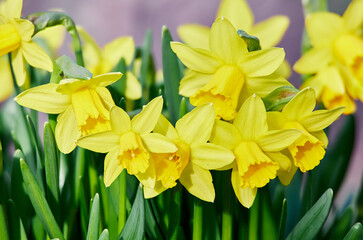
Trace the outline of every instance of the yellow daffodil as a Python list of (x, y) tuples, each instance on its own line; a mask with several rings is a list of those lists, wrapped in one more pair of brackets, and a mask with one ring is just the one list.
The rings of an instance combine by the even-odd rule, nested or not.
[(52, 27), (46, 28), (35, 35), (34, 38), (35, 41), (45, 41), (46, 44), (50, 51), (50, 55), (54, 57), (58, 56), (57, 52), (64, 42), (65, 36), (66, 30), (65, 32), (65, 27), (61, 25), (57, 25)]
[(34, 109), (38, 111), (53, 114), (58, 114), (57, 123), (55, 131), (55, 136), (59, 150), (64, 153), (70, 153), (76, 146), (76, 140), (80, 137), (92, 133), (110, 130), (111, 126), (109, 112), (111, 107), (115, 105), (110, 93), (106, 87), (121, 78), (122, 73), (110, 73), (99, 75), (87, 80), (71, 79), (67, 79), (61, 80), (59, 84), (53, 83), (38, 86), (27, 90), (18, 95), (15, 100), (20, 105)]
[(3, 10), (0, 14), (0, 56), (4, 55), (11, 52), (12, 63), (16, 80), (18, 85), (21, 86), (25, 83), (27, 76), (26, 72), (25, 59), (32, 67), (40, 68), (52, 72), (53, 66), (51, 59), (48, 56), (37, 44), (32, 41), (32, 36), (34, 32), (34, 25), (29, 20), (21, 19), (22, 0), (7, 0), (6, 4)]
[[(134, 41), (132, 37), (120, 37), (107, 44), (101, 50), (95, 41), (83, 28), (78, 26), (77, 28), (81, 37), (83, 44), (82, 48), (85, 61), (85, 65), (92, 73), (97, 74), (101, 74), (109, 72), (117, 65), (121, 58), (124, 58), (127, 66), (130, 65), (134, 57), (135, 52), (135, 48)], [(141, 98), (141, 85), (134, 73), (130, 71), (126, 71), (126, 85), (125, 94), (126, 98), (131, 99), (137, 99)]]
[(107, 187), (119, 176), (123, 169), (126, 169), (128, 173), (139, 177), (139, 174), (146, 173), (141, 176), (148, 178), (147, 174), (151, 164), (150, 153), (168, 153), (178, 151), (177, 147), (163, 135), (156, 133), (151, 133), (156, 124), (161, 113), (163, 102), (162, 97), (157, 97), (151, 101), (144, 107), (142, 111), (131, 120), (125, 111), (115, 105), (110, 112), (111, 124), (112, 130), (93, 134), (80, 138), (77, 142), (78, 145), (96, 152), (107, 153), (104, 165), (104, 182)]
[(306, 19), (306, 30), (310, 39), (312, 49), (307, 52), (295, 63), (294, 68), (295, 71), (302, 74), (314, 74), (314, 76), (308, 79), (302, 86), (302, 88), (310, 86), (315, 89), (318, 99), (323, 102), (324, 106), (329, 110), (338, 106), (346, 106), (345, 114), (350, 114), (356, 111), (354, 100), (357, 99), (363, 100), (363, 39), (361, 33), (361, 29), (363, 22), (363, 0), (353, 0), (342, 17), (334, 13), (326, 12), (319, 12), (309, 15)]
[(209, 171), (211, 169), (219, 169), (231, 163), (234, 159), (233, 153), (229, 150), (223, 147), (207, 142), (211, 134), (215, 119), (215, 110), (211, 104), (205, 104), (196, 108), (182, 118), (178, 120), (174, 128), (166, 118), (161, 115), (154, 131), (164, 135), (173, 141), (179, 150), (166, 154), (152, 154), (153, 164), (153, 168), (149, 168), (149, 172), (153, 174), (156, 180), (154, 186), (150, 186), (145, 183), (144, 192), (145, 198), (150, 198), (159, 194), (167, 189), (175, 186), (177, 180), (193, 195), (205, 201), (213, 202), (215, 197), (215, 193), (212, 181), (212, 177)]
[[(280, 41), (285, 33), (289, 25), (289, 20), (288, 16), (278, 15), (270, 18), (264, 21), (254, 24), (254, 16), (246, 0), (222, 0), (219, 7), (216, 17), (224, 17), (228, 19), (234, 27), (235, 29), (240, 30), (240, 29), (245, 31), (250, 35), (258, 37), (262, 48), (270, 48), (277, 45)], [(198, 48), (209, 49), (209, 39), (210, 29), (205, 26), (197, 24), (186, 24), (178, 27), (178, 34), (183, 42), (193, 47)], [(278, 74), (287, 79), (291, 74), (291, 70), (289, 65), (285, 60), (278, 69)]]
[(180, 59), (189, 69), (181, 81), (179, 90), (181, 95), (189, 97), (192, 105), (197, 106), (209, 102), (213, 102), (217, 116), (226, 120), (232, 120), (236, 114), (239, 106), (245, 99), (255, 93), (263, 97), (278, 87), (286, 85), (290, 85), (284, 78), (271, 75), (280, 65), (284, 58), (285, 54), (283, 49), (279, 48), (272, 48), (248, 52), (246, 42), (238, 35), (236, 30), (228, 20), (224, 18), (219, 18), (213, 25), (210, 32), (209, 50), (191, 47), (177, 42), (171, 42), (172, 49)]
[(328, 143), (328, 139), (323, 130), (336, 120), (344, 111), (346, 107), (340, 107), (328, 110), (319, 110), (313, 111), (316, 104), (315, 93), (312, 88), (306, 88), (300, 92), (283, 108), (282, 112), (268, 112), (267, 114), (268, 124), (270, 129), (289, 129), (294, 128), (302, 131), (302, 135), (292, 144), (287, 148), (293, 160), (291, 169), (282, 173), (279, 177), (281, 182), (286, 185), (290, 182), (298, 167), (303, 172), (305, 172), (313, 169), (318, 165), (325, 154), (325, 149)]
[(1, 87), (2, 85), (0, 92), (0, 102), (4, 101), (12, 95), (14, 91), (14, 86), (12, 78), (11, 71), (9, 63), (8, 58), (7, 56), (1, 56), (0, 59), (0, 77)]
[(234, 153), (236, 161), (229, 167), (233, 167), (231, 179), (234, 191), (241, 204), (248, 208), (253, 204), (258, 188), (264, 187), (270, 180), (275, 178), (279, 170), (289, 170), (291, 166), (290, 160), (279, 152), (293, 143), (301, 135), (301, 131), (292, 129), (278, 130), (274, 130), (268, 131), (267, 119), (265, 107), (260, 97), (252, 94), (244, 103), (235, 118), (233, 124), (219, 120), (217, 120), (211, 137), (211, 142), (225, 147), (231, 149)]

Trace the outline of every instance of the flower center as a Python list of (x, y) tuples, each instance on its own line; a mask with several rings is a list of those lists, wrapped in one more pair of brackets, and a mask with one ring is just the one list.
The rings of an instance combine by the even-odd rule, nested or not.
[(190, 99), (191, 104), (195, 106), (202, 105), (200, 104), (211, 102), (213, 103), (215, 108), (217, 117), (222, 118), (226, 120), (232, 120), (236, 114), (236, 110), (240, 93), (244, 83), (244, 75), (237, 66), (231, 65), (224, 65), (215, 72), (210, 81), (193, 95)]
[(16, 28), (11, 24), (7, 23), (8, 24), (1, 24), (0, 27), (0, 56), (2, 56), (19, 48), (21, 44), (21, 38)]
[(150, 156), (149, 152), (145, 148), (140, 136), (134, 132), (130, 131), (121, 135), (120, 140), (120, 149), (118, 157), (119, 162), (121, 167), (126, 168), (128, 173), (134, 175), (140, 173), (138, 172), (144, 173), (149, 166), (149, 160)]
[(257, 187), (260, 188), (266, 185), (270, 180), (275, 178), (279, 165), (264, 154), (260, 147), (253, 141), (242, 141), (236, 148), (234, 151), (238, 168), (238, 170), (241, 180), (241, 187), (244, 188), (246, 187), (253, 188)]
[(352, 65), (352, 71), (355, 77), (362, 83), (363, 83), (363, 55), (361, 56), (356, 57), (354, 63)]
[(111, 129), (109, 115), (109, 111), (106, 106), (102, 101), (98, 94), (94, 89), (86, 88), (82, 88), (72, 94), (72, 106), (75, 113), (77, 123), (81, 132), (83, 136), (93, 133), (110, 130)]
[(302, 135), (290, 146), (288, 148), (294, 160), (295, 165), (303, 172), (314, 169), (319, 164), (321, 159), (324, 157), (325, 153), (324, 144), (319, 140), (308, 132), (300, 123), (296, 122), (287, 122), (283, 128), (285, 129), (289, 129), (293, 128), (297, 129), (302, 130)]
[(172, 153), (162, 153), (160, 154), (156, 153), (152, 153), (152, 157), (154, 160), (156, 172), (157, 180), (161, 181), (163, 186), (167, 188), (173, 188), (176, 184), (176, 180), (179, 179), (182, 172), (188, 163), (190, 158), (190, 149), (188, 145), (178, 139), (173, 141), (177, 147), (179, 151)]

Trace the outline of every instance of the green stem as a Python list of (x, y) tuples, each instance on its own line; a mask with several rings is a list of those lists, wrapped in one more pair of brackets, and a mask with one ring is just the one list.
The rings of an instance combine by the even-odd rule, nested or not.
[(202, 203), (200, 199), (196, 198), (194, 200), (194, 207), (193, 216), (194, 214), (193, 221), (193, 240), (201, 240), (202, 238), (202, 234), (203, 216), (203, 212)]
[(122, 230), (126, 222), (126, 205), (127, 191), (126, 193), (127, 187), (126, 189), (127, 183), (127, 174), (126, 170), (123, 170), (120, 175), (119, 180), (120, 187), (119, 202), (119, 209), (118, 228), (118, 232), (119, 234)]
[(223, 173), (223, 195), (224, 197), (223, 202), (222, 223), (222, 240), (227, 240), (232, 239), (232, 228), (233, 222), (232, 203), (231, 193), (232, 195), (231, 184), (231, 178), (230, 171), (227, 171)]
[(169, 213), (168, 220), (169, 218), (168, 233), (168, 239), (177, 240), (178, 238), (178, 232), (180, 223), (181, 209), (182, 188), (181, 188), (180, 184), (176, 184), (178, 185), (172, 189), (171, 194), (171, 202), (169, 208)]
[(11, 53), (8, 53), (8, 60), (11, 72), (11, 76), (12, 74), (14, 88), (16, 95), (20, 94), (21, 91), (20, 90), (19, 85), (18, 87), (15, 75), (13, 68), (12, 62)]
[(248, 239), (251, 240), (258, 240), (259, 238), (259, 217), (260, 211), (259, 213), (260, 207), (260, 202), (259, 195), (258, 193), (253, 204), (249, 211), (249, 229), (248, 233), (249, 235)]

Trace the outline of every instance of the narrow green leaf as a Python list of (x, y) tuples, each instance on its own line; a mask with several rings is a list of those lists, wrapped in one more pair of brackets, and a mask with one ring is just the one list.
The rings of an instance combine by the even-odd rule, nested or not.
[(142, 101), (145, 101), (141, 104), (147, 103), (150, 99), (149, 98), (149, 88), (152, 82), (152, 78), (155, 77), (150, 75), (149, 70), (152, 58), (151, 56), (152, 38), (152, 33), (149, 29), (146, 33), (145, 39), (143, 45), (141, 53), (141, 60), (142, 58), (140, 73), (140, 80), (142, 88), (142, 97), (143, 95)]
[(248, 33), (243, 30), (238, 30), (237, 32), (240, 37), (244, 40), (247, 45), (248, 51), (250, 52), (252, 51), (261, 50), (260, 42), (258, 38), (254, 36), (249, 35)]
[(97, 192), (94, 197), (90, 214), (88, 228), (87, 236), (87, 240), (97, 240), (99, 235), (100, 214), (100, 210), (99, 195)]
[[(84, 239), (85, 237), (86, 239), (88, 230), (87, 225), (88, 224), (90, 220), (88, 214), (89, 214), (87, 201), (88, 199), (88, 197), (86, 201), (86, 196), (84, 184), (80, 184), (79, 192), (80, 190), (79, 197), (80, 216), (81, 220), (81, 232)], [(82, 183), (84, 182), (83, 178), (81, 178), (80, 181)]]
[(179, 94), (179, 83), (181, 79), (181, 75), (179, 71), (179, 66), (178, 59), (176, 55), (172, 50), (170, 44), (173, 40), (171, 35), (167, 27), (163, 25), (162, 30), (162, 56), (163, 72), (165, 88), (166, 99), (170, 118), (171, 123), (174, 125), (177, 121), (180, 110), (180, 105), (181, 97)]
[(249, 224), (248, 239), (253, 240), (255, 240), (260, 239), (259, 234), (259, 225), (260, 219), (259, 214), (260, 216), (260, 193), (258, 192), (255, 199), (253, 204), (250, 209), (249, 213)]
[(341, 216), (336, 216), (336, 218), (327, 235), (326, 239), (343, 239), (344, 237), (351, 227), (353, 223), (354, 215), (354, 211), (352, 207), (348, 207)]
[[(75, 169), (73, 182), (74, 196), (74, 203), (77, 207), (78, 206), (80, 193), (80, 186), (82, 183), (81, 179), (83, 178), (85, 173), (85, 169), (86, 159), (90, 158), (89, 157), (89, 152), (86, 150), (82, 148), (77, 148), (77, 153), (75, 161)], [(87, 213), (88, 215), (88, 210)]]
[(286, 224), (287, 210), (287, 202), (286, 198), (284, 198), (282, 203), (282, 207), (280, 220), (279, 229), (279, 240), (283, 240), (284, 238), (285, 228)]
[(131, 212), (121, 233), (118, 238), (119, 239), (129, 239), (140, 240), (144, 238), (144, 223), (145, 219), (144, 202), (142, 190), (141, 186), (139, 186), (137, 192), (132, 208)]
[(2, 175), (3, 169), (3, 150), (1, 140), (0, 141), (0, 177)]
[(298, 223), (288, 236), (287, 240), (309, 239), (313, 239), (318, 232), (322, 227), (329, 213), (331, 207), (333, 196), (333, 191), (330, 189), (328, 189), (313, 206), (304, 216)]
[(161, 239), (165, 239), (165, 238), (162, 233), (160, 227), (158, 223), (153, 209), (151, 203), (151, 199), (146, 199), (144, 200), (145, 206), (145, 230), (148, 237), (148, 239), (156, 239), (154, 240)]
[(233, 225), (233, 202), (235, 201), (232, 201), (233, 192), (231, 184), (231, 172), (229, 171), (224, 171), (223, 176), (223, 180), (222, 191), (224, 198), (223, 196), (222, 215), (222, 240), (227, 240), (232, 239)]
[(6, 220), (5, 216), (5, 212), (2, 205), (0, 203), (0, 239), (7, 240), (9, 239), (9, 236), (7, 228), (5, 218)]
[[(177, 185), (177, 186), (171, 189), (171, 200), (169, 212), (169, 216), (168, 235), (168, 239), (178, 239), (178, 233), (180, 222), (181, 211), (182, 191), (180, 184)], [(199, 220), (194, 218), (194, 223)], [(193, 236), (194, 234), (194, 225), (193, 227)], [(200, 231), (202, 227), (200, 224)], [(201, 214), (203, 213), (201, 212), (197, 212)], [(200, 211), (201, 207), (201, 205), (199, 209)], [(202, 224), (202, 221), (199, 223)]]
[(122, 230), (125, 225), (126, 221), (126, 217), (127, 213), (126, 212), (126, 208), (127, 188), (127, 174), (126, 170), (123, 170), (120, 175), (119, 178), (119, 190), (120, 188), (119, 195), (119, 205), (118, 224), (118, 233), (121, 233)]
[(87, 79), (91, 79), (93, 75), (89, 70), (77, 64), (69, 57), (65, 55), (63, 55), (55, 60), (55, 61), (62, 70), (66, 78), (71, 78), (82, 79), (86, 80)]
[(53, 238), (65, 239), (64, 238), (61, 231), (54, 217), (44, 196), (41, 190), (29, 168), (24, 159), (20, 159), (20, 165), (25, 185), (31, 201), (36, 212), (49, 236)]
[(276, 222), (273, 215), (273, 210), (271, 201), (271, 197), (269, 193), (269, 189), (267, 187), (263, 187), (265, 188), (259, 189), (260, 193), (261, 215), (261, 239), (268, 240), (275, 240), (277, 235), (276, 228), (277, 230)]
[(361, 223), (359, 222), (353, 225), (353, 226), (346, 235), (343, 240), (359, 240), (363, 239), (363, 228)]
[(180, 104), (180, 108), (179, 119), (183, 117), (188, 111), (187, 103), (187, 99), (184, 97), (182, 97)]
[(13, 200), (9, 199), (6, 205), (8, 219), (9, 239), (16, 239), (27, 240), (27, 238), (23, 224), (21, 218), (19, 217), (18, 210)]
[(99, 238), (99, 240), (109, 240), (109, 233), (108, 229), (104, 229)]
[[(202, 202), (199, 198), (193, 197), (194, 202), (193, 211), (193, 240), (201, 240), (203, 235), (203, 211)], [(175, 239), (178, 239), (178, 232), (176, 231), (174, 231), (172, 236), (174, 240)], [(172, 215), (171, 219), (173, 219), (174, 216)], [(178, 226), (176, 226), (176, 229), (178, 229)]]
[(265, 105), (267, 111), (278, 111), (282, 110), (285, 105), (299, 92), (299, 90), (292, 86), (283, 86), (276, 89), (270, 93), (270, 94), (263, 98), (263, 101)]

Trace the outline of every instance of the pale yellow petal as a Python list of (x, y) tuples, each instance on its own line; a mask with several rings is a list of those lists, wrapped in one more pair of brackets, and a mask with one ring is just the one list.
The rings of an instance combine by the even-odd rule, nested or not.
[(64, 41), (65, 37), (66, 30), (64, 26), (60, 25), (58, 25), (51, 27), (47, 27), (47, 28), (37, 33), (35, 37), (44, 39), (49, 46), (54, 52), (58, 50), (62, 45)]
[(324, 148), (327, 148), (328, 144), (328, 138), (324, 131), (325, 130), (321, 130), (316, 132), (311, 132), (311, 134), (322, 142), (323, 142), (324, 146)]
[(75, 116), (73, 110), (71, 106), (69, 106), (66, 111), (58, 116), (57, 121), (55, 132), (56, 141), (59, 149), (62, 153), (67, 154), (74, 150), (76, 146), (76, 140), (81, 136), (81, 132), (79, 131)]
[(196, 48), (209, 49), (209, 34), (210, 30), (208, 27), (197, 24), (185, 24), (178, 27), (177, 31), (179, 36), (182, 41), (188, 45)]
[(280, 76), (286, 79), (288, 79), (291, 75), (292, 72), (291, 67), (288, 61), (285, 59), (282, 63), (273, 74), (273, 75)]
[(231, 124), (231, 123), (219, 120), (216, 120), (214, 125), (210, 139), (210, 142), (214, 143), (232, 150), (238, 145), (241, 140), (241, 135), (238, 129)]
[(266, 152), (266, 155), (275, 162), (278, 163), (279, 167), (280, 167), (277, 174), (281, 171), (290, 171), (291, 169), (292, 164), (290, 159), (286, 156), (283, 154), (279, 152)]
[(310, 132), (314, 132), (319, 131), (324, 129), (330, 125), (344, 112), (346, 107), (338, 107), (338, 108), (327, 110), (318, 110), (311, 113), (311, 114), (300, 120), (301, 124), (305, 127), (306, 130)]
[(82, 50), (85, 63), (85, 65), (89, 70), (95, 74), (103, 73), (101, 72), (95, 72), (102, 60), (102, 55), (101, 50), (95, 41), (82, 27), (78, 26), (77, 25), (77, 30), (83, 42), (82, 46)]
[(281, 183), (286, 186), (290, 184), (298, 168), (293, 164), (293, 160), (291, 159), (290, 158), (291, 163), (291, 167), (289, 171), (279, 171), (278, 173), (278, 177)]
[(15, 25), (20, 36), (23, 41), (30, 41), (32, 36), (34, 32), (34, 26), (31, 21), (23, 19), (15, 19)]
[(228, 149), (218, 145), (210, 143), (203, 143), (205, 144), (200, 144), (192, 146), (191, 149), (191, 157), (190, 161), (194, 164), (195, 164), (205, 169), (213, 170), (222, 168), (232, 163), (235, 159), (234, 155), (232, 151)]
[(101, 100), (106, 107), (106, 109), (110, 110), (115, 104), (112, 98), (112, 96), (108, 89), (105, 87), (98, 87), (95, 89)]
[(140, 182), (144, 187), (150, 188), (154, 188), (156, 183), (156, 173), (155, 164), (153, 159), (149, 159), (149, 166), (144, 173), (139, 172), (139, 173), (135, 175)]
[(40, 48), (37, 44), (31, 41), (29, 42), (22, 42), (22, 46), (21, 47), (23, 55), (27, 62), (33, 67), (43, 69), (49, 72), (53, 72), (53, 65), (52, 61), (49, 57), (45, 52), (45, 51)]
[(136, 76), (133, 73), (129, 71), (128, 70), (126, 80), (126, 84), (125, 95), (127, 99), (136, 100), (141, 98), (142, 94), (142, 88), (140, 83)]
[(254, 26), (249, 33), (253, 36), (255, 36), (260, 40), (260, 44), (262, 49), (270, 48), (277, 45), (280, 42), (284, 35), (288, 27), (290, 22), (288, 17), (286, 16), (281, 15), (277, 15), (259, 23)]
[(13, 68), (17, 84), (19, 85), (17, 86), (23, 86), (26, 81), (26, 80), (28, 77), (26, 71), (24, 58), (21, 49), (17, 49), (11, 53), (12, 61)]
[(144, 106), (143, 110), (132, 119), (131, 124), (133, 131), (134, 131), (140, 134), (147, 133), (151, 132), (154, 128), (160, 116), (163, 105), (163, 100), (161, 96), (155, 98), (149, 102), (146, 106)]
[(134, 57), (135, 51), (135, 46), (133, 38), (129, 36), (124, 36), (126, 37), (120, 37), (105, 45), (103, 49), (103, 56), (106, 61), (113, 67), (119, 62), (121, 58), (125, 58), (126, 65), (130, 65)]
[(284, 86), (292, 86), (292, 84), (284, 78), (278, 76), (278, 77), (270, 75), (271, 76), (260, 77), (250, 78), (246, 78), (245, 85), (245, 87), (248, 93), (248, 95), (256, 94), (261, 97), (265, 97), (277, 88)]
[(212, 177), (209, 171), (202, 168), (194, 164), (189, 163), (185, 168), (181, 175), (179, 180), (184, 187), (188, 190), (188, 192), (202, 200), (209, 202), (213, 202), (215, 197), (215, 192), (214, 187), (212, 181)]
[(182, 62), (185, 66), (192, 70), (203, 73), (214, 73), (218, 69), (221, 64), (220, 60), (210, 52), (206, 50), (197, 48), (193, 48), (181, 43), (175, 42), (171, 42), (171, 47), (174, 52)]
[(121, 173), (123, 170), (119, 163), (118, 156), (119, 151), (118, 149), (114, 149), (114, 150), (108, 153), (105, 158), (104, 165), (104, 183), (106, 187), (109, 187), (116, 179)]
[(71, 99), (70, 95), (63, 94), (56, 92), (58, 84), (52, 83), (48, 83), (50, 84), (41, 85), (27, 90), (18, 95), (14, 100), (19, 104), (26, 107), (31, 108), (38, 111), (53, 114), (58, 114), (64, 112), (71, 104)]
[(343, 16), (344, 24), (348, 29), (355, 29), (362, 25), (363, 21), (363, 10), (362, 12), (363, 6), (363, 1), (361, 0), (353, 0), (349, 5), (345, 12)]
[(91, 79), (89, 80), (92, 85), (94, 86), (105, 87), (117, 81), (121, 78), (123, 74), (120, 72), (112, 72), (108, 73), (95, 76)]
[(271, 130), (275, 130), (282, 129), (285, 122), (286, 121), (282, 113), (281, 112), (273, 111), (269, 111), (271, 112), (267, 112), (267, 118), (268, 128)]
[(219, 7), (217, 15), (217, 19), (219, 17), (225, 17), (232, 23), (236, 30), (237, 29), (241, 29), (248, 32), (253, 24), (254, 22), (254, 17), (252, 12), (246, 0), (222, 0)]
[(246, 43), (244, 41), (237, 33), (237, 31), (232, 25), (226, 18), (219, 18), (213, 24), (210, 32), (210, 36), (209, 40), (210, 50), (218, 55), (218, 57), (222, 59), (225, 63), (230, 64), (236, 63), (240, 59), (242, 55), (248, 52)]
[(316, 103), (314, 90), (311, 88), (306, 88), (302, 90), (292, 99), (290, 101), (284, 108), (282, 112), (285, 118), (292, 121), (302, 119), (307, 116), (311, 114), (315, 107)]
[(241, 182), (240, 177), (238, 173), (237, 164), (235, 164), (235, 166), (232, 171), (231, 181), (235, 194), (237, 197), (239, 201), (244, 207), (249, 208), (251, 207), (253, 203), (257, 193), (257, 188), (253, 188), (253, 189), (246, 187), (248, 188), (241, 188)]
[(179, 94), (183, 96), (190, 97), (194, 95), (197, 90), (198, 90), (208, 83), (211, 79), (213, 75), (211, 74), (205, 74), (197, 72), (187, 69), (183, 78), (181, 79), (179, 89)]
[(267, 152), (280, 151), (287, 147), (293, 143), (301, 136), (301, 131), (294, 129), (285, 129), (283, 130), (272, 130), (261, 136), (257, 139), (257, 142), (263, 151)]
[(113, 131), (120, 135), (126, 132), (131, 130), (131, 123), (129, 115), (122, 109), (119, 107), (117, 106), (115, 106), (111, 108), (110, 113), (111, 127)]
[(285, 51), (281, 48), (271, 48), (269, 49), (265, 49), (246, 53), (241, 59), (238, 64), (246, 76), (247, 77), (255, 77), (266, 76), (272, 74), (280, 66), (283, 61), (285, 56)]
[(9, 65), (8, 58), (7, 56), (4, 56), (0, 57), (0, 83), (2, 87), (0, 91), (0, 102), (4, 101), (5, 100), (11, 96), (14, 92), (14, 85), (12, 77), (11, 70)]
[(109, 152), (115, 148), (119, 147), (120, 141), (120, 136), (112, 131), (104, 131), (106, 132), (102, 132), (96, 133), (82, 137), (76, 141), (76, 144), (81, 147), (87, 149), (94, 151), (94, 152), (105, 153)]
[(267, 132), (268, 128), (267, 124), (266, 113), (265, 107), (261, 98), (255, 95), (253, 95), (246, 100), (237, 114), (234, 120), (233, 125), (240, 131), (242, 139), (248, 141), (257, 139), (261, 135)]
[(201, 143), (205, 143), (209, 140), (214, 123), (215, 119), (215, 110), (211, 104), (204, 104), (197, 107), (190, 112), (185, 115), (180, 119), (177, 122), (175, 127), (182, 141), (189, 145), (197, 144)]
[(144, 195), (145, 199), (147, 199), (155, 197), (160, 194), (166, 190), (168, 189), (166, 188), (162, 185), (161, 181), (157, 181), (155, 184), (154, 188), (145, 187), (145, 185), (143, 189), (144, 191)]
[(145, 145), (149, 150), (150, 152), (155, 153), (172, 153), (177, 151), (178, 149), (174, 143), (166, 137), (165, 136), (158, 133), (148, 133), (144, 134), (141, 134), (141, 137)]
[(179, 138), (178, 134), (175, 129), (167, 119), (166, 119), (161, 113), (157, 123), (154, 128), (153, 132), (159, 133), (171, 139), (175, 139)]
[(7, 0), (5, 6), (5, 11), (1, 14), (3, 14), (8, 18), (19, 18), (21, 17), (21, 13), (23, 4), (23, 0)]
[(301, 74), (310, 74), (318, 72), (318, 71), (327, 66), (331, 62), (333, 58), (332, 51), (328, 46), (318, 48), (314, 48), (305, 53), (294, 65), (293, 67), (294, 71), (295, 71)]
[(308, 15), (305, 22), (306, 29), (310, 39), (312, 46), (316, 47), (325, 45), (331, 43), (337, 35), (341, 32), (343, 25), (343, 21), (341, 17), (337, 14), (329, 12), (318, 12)]

